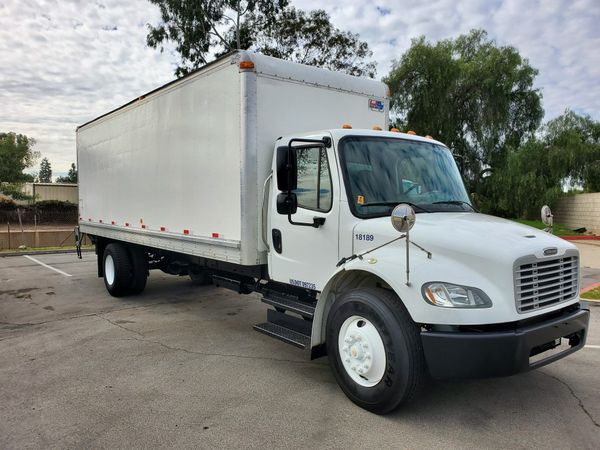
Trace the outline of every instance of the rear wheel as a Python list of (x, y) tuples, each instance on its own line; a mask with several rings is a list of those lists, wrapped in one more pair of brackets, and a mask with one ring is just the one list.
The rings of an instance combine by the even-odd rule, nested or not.
[(106, 288), (111, 295), (115, 297), (121, 297), (129, 294), (131, 289), (132, 267), (127, 250), (121, 245), (117, 243), (111, 243), (106, 246), (103, 257), (104, 279)]
[(413, 321), (398, 297), (392, 292), (382, 289), (371, 288), (351, 290), (333, 304), (327, 320), (326, 335), (328, 356), (337, 381), (344, 392), (353, 402), (365, 409), (381, 415), (390, 412), (401, 404), (414, 398), (421, 388), (425, 374), (425, 362), (420, 337), (419, 328)]
[(138, 294), (142, 292), (146, 285), (148, 274), (148, 263), (146, 253), (138, 247), (131, 247), (130, 252), (132, 268), (132, 275), (130, 291), (131, 294)]

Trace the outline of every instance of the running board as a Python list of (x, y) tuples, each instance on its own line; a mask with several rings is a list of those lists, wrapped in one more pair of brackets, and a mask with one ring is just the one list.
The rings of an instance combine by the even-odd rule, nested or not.
[(264, 334), (275, 338), (299, 348), (306, 349), (310, 346), (310, 336), (303, 334), (282, 326), (269, 322), (255, 325), (253, 328), (257, 331)]
[(261, 301), (276, 308), (298, 314), (308, 319), (313, 319), (315, 310), (315, 306), (309, 303), (299, 301), (297, 297), (274, 292), (272, 291), (267, 291)]

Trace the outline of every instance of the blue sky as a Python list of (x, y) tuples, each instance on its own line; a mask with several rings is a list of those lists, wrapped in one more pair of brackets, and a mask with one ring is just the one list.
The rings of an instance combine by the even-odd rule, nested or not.
[[(162, 54), (145, 46), (146, 24), (158, 22), (158, 9), (145, 0), (0, 0), (0, 131), (13, 131), (31, 136), (37, 140), (36, 149), (49, 158), (56, 176), (66, 171), (75, 159), (75, 127), (172, 79), (177, 56), (168, 50)], [(540, 71), (536, 85), (542, 92), (547, 121), (569, 108), (600, 119), (600, 0), (449, 0), (409, 1), (297, 0), (292, 3), (302, 9), (324, 8), (331, 16), (333, 23), (340, 28), (357, 33), (369, 43), (378, 66), (378, 78), (387, 75), (393, 59), (398, 59), (409, 46), (411, 39), (424, 35), (431, 41), (454, 37), (473, 28), (484, 28), (500, 45), (512, 45)]]

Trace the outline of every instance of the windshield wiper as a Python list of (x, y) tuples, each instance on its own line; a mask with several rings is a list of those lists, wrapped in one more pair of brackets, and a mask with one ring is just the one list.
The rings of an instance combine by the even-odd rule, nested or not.
[(445, 204), (456, 205), (460, 206), (465, 205), (469, 207), (475, 212), (479, 212), (474, 206), (467, 202), (460, 200), (449, 200), (445, 201), (438, 201), (431, 203), (434, 204)]
[(416, 208), (423, 212), (427, 212), (427, 213), (431, 212), (431, 211), (419, 205), (410, 202), (400, 201), (385, 201), (381, 202), (374, 202), (366, 203), (359, 206), (395, 206), (401, 203), (407, 204), (414, 208)]

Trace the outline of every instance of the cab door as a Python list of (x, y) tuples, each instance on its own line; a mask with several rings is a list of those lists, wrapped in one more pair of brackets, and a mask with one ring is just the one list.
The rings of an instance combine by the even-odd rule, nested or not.
[(303, 143), (300, 139), (300, 145), (292, 145), (296, 162), (297, 187), (292, 191), (297, 199), (297, 211), (290, 216), (277, 213), (277, 196), (282, 193), (278, 188), (276, 162), (274, 166), (274, 173), (269, 228), (269, 273), (273, 280), (314, 290), (321, 290), (335, 270), (338, 259), (339, 191), (339, 182), (333, 145), (326, 146)]

